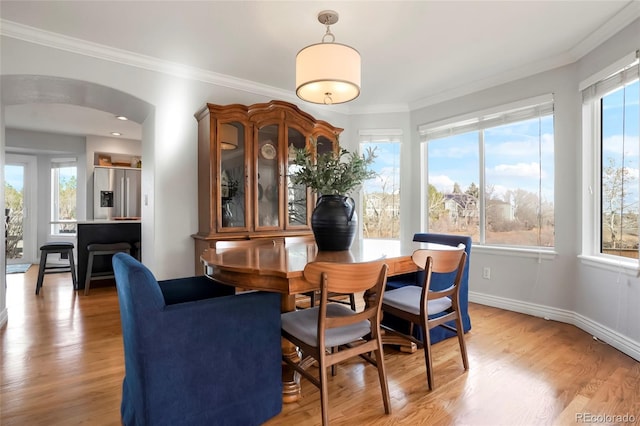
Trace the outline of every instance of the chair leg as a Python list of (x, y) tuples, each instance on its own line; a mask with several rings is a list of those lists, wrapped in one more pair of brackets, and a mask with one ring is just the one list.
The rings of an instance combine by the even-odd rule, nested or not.
[(457, 335), (460, 347), (462, 358), (464, 369), (467, 370), (469, 369), (468, 357), (467, 354), (465, 341), (464, 336), (464, 331), (461, 317), (459, 314), (456, 320)]
[(88, 259), (86, 276), (85, 283), (84, 294), (87, 295), (89, 294), (90, 284), (92, 271), (92, 267), (94, 255), (92, 252), (89, 255)]
[(428, 386), (428, 390), (434, 390), (434, 385), (433, 372), (431, 351), (430, 336), (430, 331), (426, 322), (421, 326), (423, 333), (423, 346), (425, 357), (426, 370)]
[(381, 389), (384, 407), (386, 415), (391, 413), (390, 397), (384, 362), (383, 345), (380, 334), (377, 338), (378, 345), (378, 349), (374, 351)]
[(68, 252), (69, 261), (72, 278), (73, 286), (74, 290), (78, 290), (78, 283), (76, 273), (74, 257), (73, 253), (73, 249), (70, 249)]
[(328, 383), (327, 372), (324, 352), (319, 348), (320, 355), (318, 360), (319, 368), (319, 378), (320, 386), (321, 402), (321, 406), (322, 422), (323, 426), (329, 426), (328, 405)]
[[(337, 374), (337, 364), (333, 364), (331, 367), (331, 374), (332, 376), (336, 376)], [(338, 351), (340, 349), (337, 347), (333, 347), (332, 346), (331, 351), (332, 354)]]
[(43, 283), (45, 269), (47, 257), (47, 252), (42, 250), (41, 255), (39, 269), (36, 288), (35, 290), (35, 294), (38, 295)]

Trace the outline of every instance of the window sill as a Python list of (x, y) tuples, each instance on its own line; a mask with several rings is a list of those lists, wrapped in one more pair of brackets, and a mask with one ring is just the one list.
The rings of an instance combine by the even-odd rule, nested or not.
[(543, 260), (553, 260), (557, 257), (557, 253), (553, 249), (535, 248), (511, 247), (502, 247), (482, 245), (472, 245), (472, 252), (494, 255), (520, 257), (536, 259), (540, 262)]
[(596, 268), (624, 274), (629, 276), (636, 277), (640, 277), (640, 267), (638, 260), (632, 259), (610, 257), (587, 255), (579, 255), (580, 262), (585, 265), (591, 266)]

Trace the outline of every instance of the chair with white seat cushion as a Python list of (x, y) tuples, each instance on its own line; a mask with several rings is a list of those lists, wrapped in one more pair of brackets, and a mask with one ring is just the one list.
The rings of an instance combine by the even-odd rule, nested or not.
[[(323, 426), (329, 423), (328, 409), (327, 368), (354, 356), (359, 356), (377, 367), (384, 405), (385, 413), (389, 414), (391, 410), (389, 393), (384, 364), (383, 348), (380, 332), (381, 300), (384, 293), (388, 268), (383, 259), (374, 262), (353, 263), (311, 262), (304, 268), (304, 279), (320, 288), (320, 305), (282, 314), (282, 336), (299, 347), (303, 355), (300, 364), (283, 355), (283, 360), (320, 389)], [(342, 304), (329, 302), (329, 294), (348, 294), (366, 291), (365, 299), (366, 303), (364, 311), (356, 312)], [(319, 379), (304, 368), (311, 359), (316, 360), (319, 366)], [(371, 352), (375, 353), (375, 359), (370, 356)]]
[[(408, 334), (383, 325), (384, 329), (403, 336), (419, 345), (423, 346), (425, 358), (428, 388), (434, 390), (434, 383), (431, 350), (430, 329), (440, 326), (457, 333), (464, 369), (468, 371), (468, 362), (459, 300), (460, 286), (466, 262), (465, 246), (461, 243), (457, 248), (442, 250), (418, 249), (413, 253), (412, 258), (415, 264), (424, 270), (424, 281), (421, 287), (410, 285), (385, 292), (382, 304), (382, 310), (395, 316), (420, 326), (422, 333), (422, 340), (415, 338), (411, 328)], [(448, 286), (441, 290), (431, 290), (432, 273), (454, 274)], [(452, 321), (456, 323), (454, 327), (447, 323)]]

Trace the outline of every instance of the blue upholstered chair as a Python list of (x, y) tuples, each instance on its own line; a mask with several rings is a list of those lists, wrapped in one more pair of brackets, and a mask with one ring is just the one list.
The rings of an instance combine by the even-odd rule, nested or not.
[(123, 425), (259, 425), (279, 413), (282, 407), (281, 348), (280, 329), (280, 296), (274, 293), (250, 292), (234, 295), (234, 288), (215, 283), (203, 276), (162, 281), (158, 282), (147, 268), (128, 254), (120, 253), (113, 256), (113, 265), (119, 301), (124, 344), (125, 370), (121, 409)]
[[(467, 255), (467, 259), (460, 287), (460, 310), (463, 327), (465, 333), (471, 329), (471, 321), (468, 311), (469, 269), (472, 241), (471, 237), (462, 235), (427, 233), (415, 233), (412, 241), (421, 242), (428, 242), (456, 246), (460, 244), (464, 244)], [(387, 291), (408, 285), (412, 285), (421, 286), (424, 280), (424, 271), (393, 277), (389, 277), (387, 281)], [(402, 330), (408, 333), (410, 326), (408, 322), (395, 317), (393, 315), (385, 313), (382, 323), (397, 330)], [(432, 344), (456, 335), (456, 333), (442, 327), (437, 327), (430, 330), (431, 345)], [(442, 290), (450, 284), (451, 276), (434, 273), (432, 276), (431, 288), (434, 290)], [(418, 327), (413, 328), (413, 336), (422, 341), (422, 330)], [(450, 325), (454, 326), (453, 321)]]

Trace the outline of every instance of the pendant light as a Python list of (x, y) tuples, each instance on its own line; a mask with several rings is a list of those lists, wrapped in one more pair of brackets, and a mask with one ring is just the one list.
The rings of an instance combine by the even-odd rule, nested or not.
[(234, 126), (226, 123), (221, 125), (220, 139), (221, 145), (221, 150), (232, 150), (238, 148), (238, 129)]
[(321, 43), (310, 45), (299, 51), (296, 57), (296, 93), (299, 98), (312, 103), (323, 104), (336, 104), (348, 102), (358, 97), (360, 93), (361, 71), (361, 58), (359, 52), (350, 46), (334, 42), (336, 37), (331, 33), (330, 26), (336, 23), (339, 17), (337, 12), (330, 10), (325, 10), (318, 13), (318, 21), (327, 27)]

